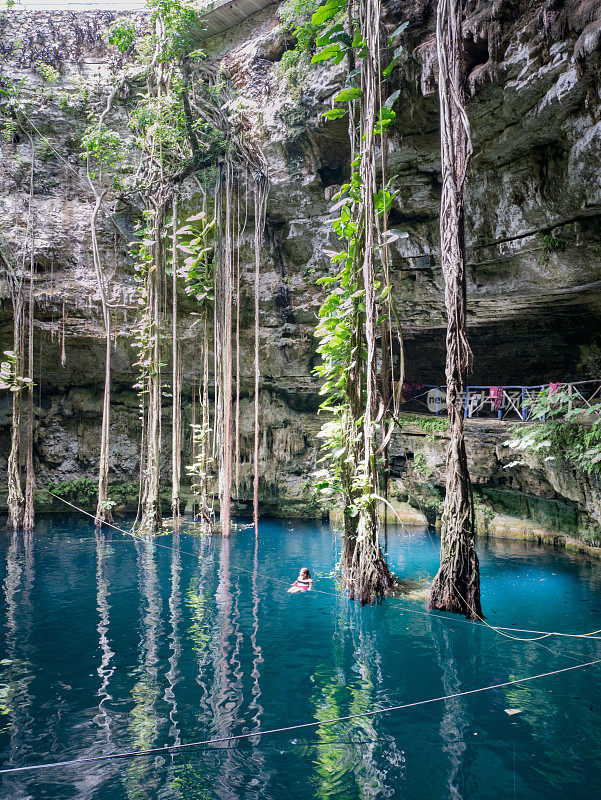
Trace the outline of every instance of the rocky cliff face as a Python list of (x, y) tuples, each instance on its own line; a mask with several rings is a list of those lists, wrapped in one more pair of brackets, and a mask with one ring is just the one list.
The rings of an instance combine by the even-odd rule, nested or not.
[[(599, 180), (601, 141), (601, 1), (468, 0), (465, 32), (469, 64), (469, 109), (474, 145), (467, 209), (471, 343), (474, 351), (473, 384), (531, 383), (587, 376), (594, 364), (601, 309), (601, 190)], [(350, 171), (345, 125), (321, 120), (342, 80), (340, 69), (316, 64), (293, 90), (279, 61), (292, 43), (277, 3), (203, 43), (208, 59), (224, 71), (249, 124), (248, 134), (261, 147), (269, 163), (270, 185), (261, 278), (261, 426), (262, 496), (266, 512), (313, 514), (311, 475), (317, 456), (318, 386), (312, 372), (317, 358), (312, 334), (323, 291), (315, 281), (331, 269), (326, 251), (337, 246), (329, 221), (329, 199)], [(103, 105), (119, 55), (104, 42), (112, 14), (6, 13), (2, 19), (2, 74), (14, 83), (46, 90), (47, 100), (26, 105), (36, 146), (34, 216), (36, 244), (37, 460), (39, 483), (94, 476), (99, 449), (103, 348), (98, 296), (92, 264), (89, 227), (92, 199), (77, 150), (87, 107)], [(393, 246), (393, 291), (404, 329), (408, 380), (441, 383), (444, 369), (444, 308), (438, 246), (439, 166), (433, 0), (385, 3), (385, 24), (392, 27), (408, 19), (405, 60), (393, 76), (393, 89), (400, 88), (396, 127), (389, 141), (388, 170), (399, 193), (391, 223), (410, 235)], [(112, 481), (135, 483), (139, 461), (139, 426), (130, 333), (137, 303), (126, 242), (131, 238), (133, 214), (124, 203), (113, 202), (100, 227), (100, 245), (118, 321), (115, 345)], [(585, 526), (599, 520), (595, 486), (586, 497), (574, 489), (574, 476), (552, 477), (541, 466), (509, 475), (499, 467), (505, 433), (471, 428), (474, 475), (481, 486), (570, 501)], [(19, 255), (26, 227), (29, 143), (9, 134), (0, 142), (0, 248), (8, 255)], [(242, 251), (241, 334), (241, 501), (249, 499), (252, 431), (252, 358), (251, 241), (246, 239)], [(194, 388), (198, 375), (196, 335), (192, 317), (184, 314), (185, 418), (192, 421)], [(407, 436), (396, 443), (394, 470), (405, 494), (424, 480), (413, 480), (412, 453), (431, 444)], [(11, 306), (2, 282), (1, 330), (3, 347), (9, 346)], [(0, 470), (5, 474), (8, 433), (8, 399), (2, 401)], [(55, 89), (49, 91), (39, 68), (40, 59), (61, 71)], [(186, 182), (186, 203), (197, 208), (200, 195), (193, 179)], [(125, 104), (116, 104), (113, 124), (125, 124)], [(425, 482), (440, 487), (439, 463)], [(132, 15), (142, 30), (145, 17)], [(63, 325), (66, 362), (62, 367)]]

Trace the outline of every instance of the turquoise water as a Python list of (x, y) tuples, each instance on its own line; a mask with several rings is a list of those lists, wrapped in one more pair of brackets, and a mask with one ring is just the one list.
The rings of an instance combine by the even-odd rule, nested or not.
[[(480, 626), (425, 613), (424, 601), (386, 601), (382, 606), (360, 609), (339, 595), (330, 576), (341, 544), (328, 527), (288, 522), (262, 522), (257, 551), (251, 530), (238, 531), (230, 541), (182, 534), (143, 543), (117, 533), (96, 538), (92, 526), (71, 516), (42, 522), (31, 539), (3, 534), (0, 538), (0, 768), (176, 744), (337, 717), (481, 687), (601, 657), (600, 641), (550, 638), (539, 643), (514, 642)], [(377, 716), (178, 753), (85, 764), (1, 777), (1, 799), (164, 800), (207, 798), (339, 799), (372, 798), (579, 798), (601, 792), (601, 667), (594, 667), (523, 684)], [(483, 606), (491, 623), (525, 628), (581, 632), (601, 628), (601, 565), (522, 543), (480, 543)], [(401, 577), (432, 577), (438, 558), (425, 531), (408, 535), (392, 530), (388, 542), (389, 561)], [(301, 565), (310, 567), (322, 593), (286, 594)]]

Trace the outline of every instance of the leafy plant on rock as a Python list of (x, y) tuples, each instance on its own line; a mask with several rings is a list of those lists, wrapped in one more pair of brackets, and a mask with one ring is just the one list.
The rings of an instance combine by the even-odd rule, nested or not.
[(592, 404), (589, 408), (571, 394), (568, 387), (564, 385), (554, 389), (546, 388), (538, 395), (531, 409), (531, 417), (536, 422), (516, 425), (511, 438), (503, 444), (517, 451), (536, 453), (545, 460), (557, 460), (567, 464), (588, 475), (601, 476), (601, 403)]

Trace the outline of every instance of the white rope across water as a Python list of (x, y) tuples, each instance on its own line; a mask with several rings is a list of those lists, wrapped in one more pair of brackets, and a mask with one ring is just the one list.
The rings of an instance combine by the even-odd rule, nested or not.
[(118, 753), (2, 769), (0, 775), (19, 773), (54, 768), (75, 766), (79, 764), (95, 763), (118, 759), (150, 756), (165, 753), (176, 753), (189, 748), (205, 747), (237, 741), (252, 739), (274, 734), (319, 727), (352, 720), (399, 711), (494, 690), (601, 664), (601, 659), (596, 660), (522, 678), (446, 695), (339, 717), (235, 735), (134, 751), (126, 751)]
[[(601, 629), (583, 633), (578, 633), (521, 629), (510, 627), (486, 625), (458, 617), (451, 617), (435, 612), (422, 611), (403, 605), (399, 598), (390, 597), (387, 601), (404, 611), (433, 619), (439, 619), (454, 623), (460, 623), (467, 624), (474, 628), (480, 627), (489, 629), (496, 632), (505, 631), (533, 634), (537, 638), (527, 639), (516, 639), (516, 641), (529, 642), (538, 642), (542, 637), (546, 638), (553, 636), (589, 640), (601, 640)], [(63, 498), (46, 489), (42, 489), (48, 494), (91, 519), (95, 521), (95, 516)], [(138, 541), (149, 542), (148, 537), (136, 535), (133, 530), (127, 530), (105, 522), (103, 526), (111, 528)], [(313, 588), (313, 592), (333, 597), (339, 597), (336, 593)], [(273, 581), (288, 586), (291, 582), (269, 575), (264, 575)], [(154, 546), (174, 552), (174, 548), (155, 541)], [(252, 574), (252, 571), (235, 565), (229, 565), (237, 571)], [(189, 553), (180, 549), (179, 552), (192, 557), (196, 557), (195, 553)], [(217, 559), (208, 559), (217, 564)]]

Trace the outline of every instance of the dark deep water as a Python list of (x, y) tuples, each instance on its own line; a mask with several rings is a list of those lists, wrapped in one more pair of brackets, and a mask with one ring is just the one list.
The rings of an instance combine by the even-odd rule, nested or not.
[[(387, 601), (380, 607), (360, 609), (345, 599), (315, 592), (293, 596), (285, 592), (304, 564), (312, 569), (318, 590), (335, 591), (330, 576), (340, 543), (327, 527), (291, 522), (262, 522), (257, 553), (251, 530), (238, 531), (229, 541), (182, 534), (143, 543), (115, 532), (97, 539), (91, 525), (72, 516), (41, 522), (31, 540), (3, 533), (0, 539), (0, 767), (15, 766), (173, 744), (330, 718), (489, 685), (601, 657), (601, 641), (553, 638), (537, 643), (514, 642), (482, 627), (425, 614), (424, 601)], [(379, 716), (224, 746), (0, 777), (0, 798), (131, 800), (219, 798), (341, 798), (510, 798), (580, 798), (601, 793), (601, 666)], [(489, 622), (526, 628), (582, 632), (601, 628), (601, 565), (521, 543), (480, 541), (483, 604)], [(389, 560), (404, 577), (433, 576), (438, 558), (425, 532), (389, 535)], [(507, 708), (521, 708), (519, 715), (506, 715)]]

